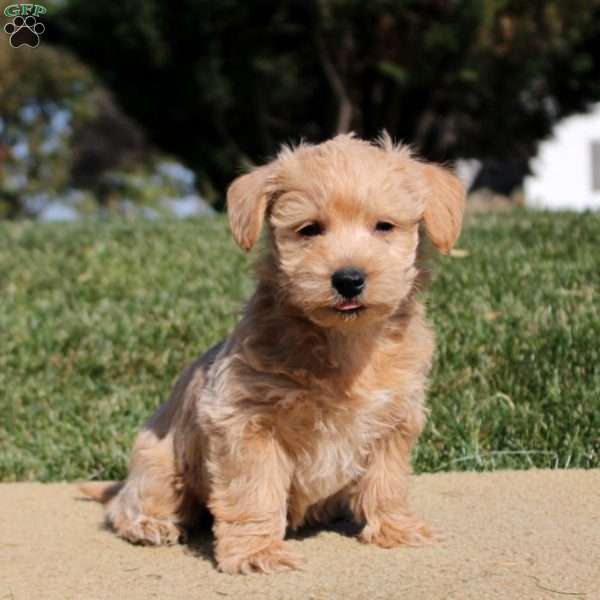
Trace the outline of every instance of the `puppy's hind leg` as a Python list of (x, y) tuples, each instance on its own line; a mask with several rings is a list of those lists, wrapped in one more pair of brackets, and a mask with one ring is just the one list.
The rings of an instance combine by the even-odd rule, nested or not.
[(160, 439), (152, 430), (144, 430), (138, 436), (133, 450), (128, 477), (116, 495), (107, 504), (106, 517), (109, 524), (119, 536), (133, 543), (152, 545), (171, 545), (177, 543), (183, 535), (181, 510), (183, 497), (182, 486), (176, 474), (173, 446), (173, 440), (170, 434)]
[(310, 506), (305, 517), (305, 522), (309, 525), (328, 525), (337, 520), (352, 516), (348, 505), (346, 489), (343, 489), (333, 495)]

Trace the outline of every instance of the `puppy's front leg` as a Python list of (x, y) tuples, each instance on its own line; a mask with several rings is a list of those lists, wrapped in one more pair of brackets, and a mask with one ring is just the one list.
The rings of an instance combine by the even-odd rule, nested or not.
[(360, 541), (375, 544), (385, 548), (390, 548), (402, 545), (421, 545), (429, 542), (435, 537), (427, 524), (408, 510), (408, 481), (410, 474), (410, 458), (411, 440), (406, 438), (400, 430), (378, 441), (371, 456), (371, 460), (363, 476), (350, 488), (350, 506), (357, 519), (366, 523), (359, 537)]
[(286, 528), (286, 509), (292, 469), (289, 459), (272, 435), (263, 431), (246, 434), (241, 441), (219, 440), (210, 464), (212, 486), (209, 502), (209, 508), (215, 519), (214, 531), (216, 560), (221, 571), (229, 573), (247, 573), (257, 572), (268, 573), (281, 570), (299, 568), (303, 559), (288, 550), (283, 540)]

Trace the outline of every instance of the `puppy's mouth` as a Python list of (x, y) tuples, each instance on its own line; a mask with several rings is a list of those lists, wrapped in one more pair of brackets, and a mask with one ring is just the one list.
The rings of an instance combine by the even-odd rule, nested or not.
[(364, 305), (354, 300), (345, 300), (337, 303), (333, 306), (334, 310), (340, 314), (348, 316), (356, 315), (367, 309)]

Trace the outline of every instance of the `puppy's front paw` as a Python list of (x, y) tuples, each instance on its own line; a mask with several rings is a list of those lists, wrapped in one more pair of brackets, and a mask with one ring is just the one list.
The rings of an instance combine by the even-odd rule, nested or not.
[(287, 570), (301, 569), (304, 563), (304, 559), (300, 556), (290, 551), (285, 543), (281, 542), (273, 542), (270, 546), (245, 556), (235, 555), (225, 556), (219, 559), (218, 563), (219, 569), (223, 572), (231, 574), (243, 574), (260, 573), (267, 574)]
[(413, 546), (431, 545), (438, 541), (438, 535), (423, 521), (412, 515), (406, 515), (394, 520), (388, 519), (383, 520), (377, 524), (367, 524), (359, 535), (359, 540), (364, 543), (368, 543), (377, 545), (383, 548), (392, 548), (404, 545)]

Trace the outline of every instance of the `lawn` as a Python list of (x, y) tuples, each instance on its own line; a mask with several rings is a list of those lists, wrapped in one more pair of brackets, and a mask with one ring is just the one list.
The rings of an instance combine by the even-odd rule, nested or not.
[[(242, 302), (253, 290), (248, 260), (232, 243), (223, 217), (214, 220), (64, 224), (5, 224), (0, 227), (0, 480), (61, 480), (123, 477), (134, 433), (166, 395), (179, 371), (194, 357), (226, 334), (235, 322)], [(459, 243), (464, 255), (434, 260), (434, 281), (426, 297), (438, 337), (438, 350), (429, 397), (431, 417), (414, 457), (417, 471), (544, 467), (600, 467), (600, 214), (554, 214), (518, 212), (472, 216)]]

